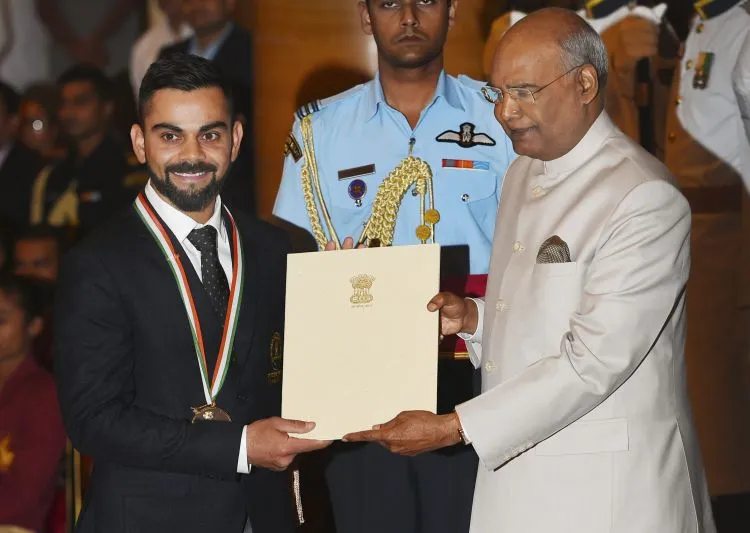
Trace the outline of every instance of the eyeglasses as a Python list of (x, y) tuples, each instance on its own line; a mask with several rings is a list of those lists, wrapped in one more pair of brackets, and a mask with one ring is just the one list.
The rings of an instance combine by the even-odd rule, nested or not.
[(532, 104), (536, 103), (535, 95), (552, 85), (575, 70), (584, 66), (583, 64), (572, 68), (539, 89), (533, 90), (527, 88), (513, 87), (504, 90), (490, 85), (486, 85), (481, 88), (482, 93), (485, 99), (492, 104), (502, 104), (506, 93), (512, 100), (528, 104)]

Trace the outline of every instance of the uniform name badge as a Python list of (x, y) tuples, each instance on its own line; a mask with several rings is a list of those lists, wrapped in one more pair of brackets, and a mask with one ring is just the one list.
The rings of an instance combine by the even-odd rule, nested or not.
[(187, 315), (193, 338), (206, 404), (198, 407), (191, 408), (193, 412), (192, 422), (209, 421), (231, 422), (231, 417), (226, 411), (216, 406), (216, 399), (225, 381), (237, 326), (237, 319), (241, 303), (243, 290), (242, 286), (244, 263), (243, 252), (237, 226), (231, 214), (227, 211), (234, 247), (233, 268), (228, 307), (216, 365), (213, 376), (209, 382), (204, 343), (199, 318), (192, 293), (180, 257), (175, 250), (166, 230), (142, 192), (135, 201), (136, 210), (164, 255), (177, 284)]
[(714, 53), (710, 52), (701, 52), (698, 57), (693, 82), (693, 88), (704, 90), (708, 85), (711, 71), (714, 61)]

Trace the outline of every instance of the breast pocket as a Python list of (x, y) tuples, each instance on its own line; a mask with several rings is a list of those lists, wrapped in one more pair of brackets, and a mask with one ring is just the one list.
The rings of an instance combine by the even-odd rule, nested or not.
[(531, 296), (535, 307), (538, 311), (539, 325), (543, 329), (542, 334), (544, 338), (544, 356), (553, 355), (559, 353), (562, 336), (570, 329), (570, 319), (578, 304), (580, 297), (579, 266), (577, 262), (535, 264), (532, 275), (531, 286)]
[(467, 218), (475, 223), (482, 231), (486, 235), (491, 237), (494, 230), (495, 220), (498, 204), (497, 190), (498, 178), (491, 170), (474, 170), (450, 168), (442, 168), (434, 182), (436, 201), (445, 205), (438, 208), (445, 209), (447, 205), (451, 211), (466, 212)]

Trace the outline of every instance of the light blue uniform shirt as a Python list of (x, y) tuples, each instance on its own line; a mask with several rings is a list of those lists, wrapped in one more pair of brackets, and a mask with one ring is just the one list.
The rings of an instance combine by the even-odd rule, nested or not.
[[(457, 78), (441, 73), (433, 101), (422, 111), (419, 121), (413, 131), (404, 115), (386, 103), (379, 77), (334, 97), (304, 106), (298, 112), (288, 143), (294, 143), (303, 148), (299, 120), (311, 111), (313, 137), (322, 193), (338, 236), (342, 241), (346, 236), (359, 237), (370, 214), (379, 184), (409, 155), (410, 142), (413, 138), (413, 156), (425, 160), (432, 168), (435, 206), (442, 218), (435, 226), (436, 241), (442, 246), (469, 245), (470, 274), (484, 274), (488, 272), (492, 241), (502, 181), (507, 168), (515, 156), (510, 141), (495, 118), (493, 105), (486, 101), (480, 91), (481, 83), (462, 76)], [(311, 228), (304, 201), (300, 175), (304, 159), (297, 150), (286, 150), (284, 171), (273, 214), (309, 232)], [(420, 222), (420, 197), (412, 195), (411, 188), (406, 194), (399, 209), (393, 245), (420, 244), (415, 231)], [(462, 125), (468, 143), (458, 143)], [(360, 175), (349, 176), (360, 166)], [(362, 181), (367, 188), (357, 203), (357, 197), (363, 193)]]

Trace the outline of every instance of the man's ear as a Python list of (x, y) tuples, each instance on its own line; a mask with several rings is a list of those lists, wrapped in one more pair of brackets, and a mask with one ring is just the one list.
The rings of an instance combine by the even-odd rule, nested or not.
[(373, 35), (372, 26), (369, 10), (365, 1), (361, 0), (358, 5), (360, 15), (361, 25), (363, 32), (367, 35)]
[(242, 139), (244, 135), (244, 131), (242, 121), (237, 120), (233, 123), (232, 132), (232, 140), (231, 161), (234, 162), (237, 157), (239, 152)]
[(598, 76), (595, 68), (591, 65), (584, 65), (579, 71), (576, 80), (580, 99), (582, 104), (587, 105), (591, 103), (599, 94), (600, 90)]
[(451, 0), (449, 8), (449, 28), (454, 26), (455, 22), (456, 12), (458, 8), (458, 0)]
[(44, 325), (43, 320), (39, 317), (34, 317), (28, 325), (27, 331), (32, 338), (36, 338), (41, 332)]
[(130, 134), (133, 151), (139, 162), (143, 165), (146, 161), (144, 132), (139, 124), (134, 124), (131, 128)]

